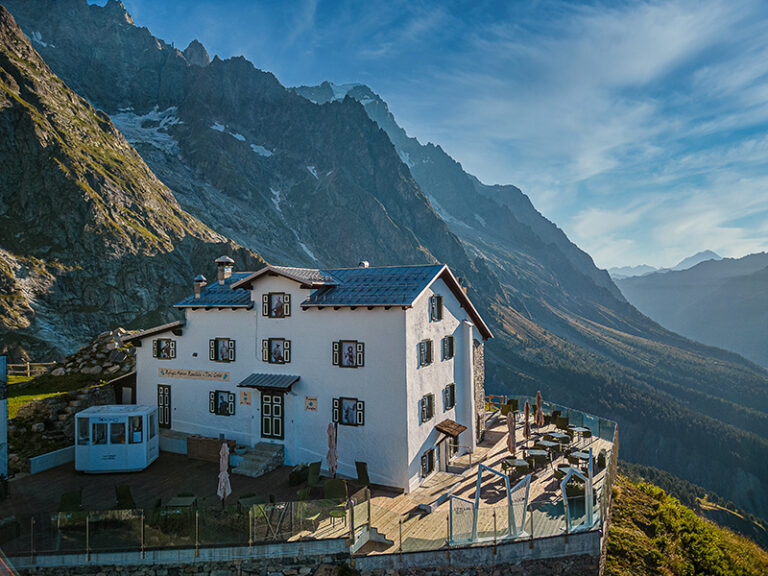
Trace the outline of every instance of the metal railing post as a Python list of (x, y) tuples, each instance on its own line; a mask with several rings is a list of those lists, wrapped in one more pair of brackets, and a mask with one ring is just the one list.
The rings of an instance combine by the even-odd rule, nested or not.
[(494, 508), (493, 513), (493, 552), (494, 556), (496, 554), (497, 536), (497, 522), (496, 511)]
[(402, 553), (402, 516), (399, 520), (399, 552)]
[(86, 513), (86, 561), (89, 562), (90, 560), (90, 544), (89, 537), (90, 513)]
[(529, 505), (528, 514), (529, 512), (530, 522), (530, 535), (529, 548), (531, 549), (533, 548), (534, 534), (533, 509), (533, 505)]
[(372, 525), (371, 510), (371, 494), (370, 490), (367, 486), (366, 489), (367, 508), (368, 514), (368, 523), (369, 529)]
[(145, 554), (144, 531), (144, 526), (145, 520), (144, 511), (142, 508), (140, 519), (141, 524), (140, 525), (140, 539), (141, 559), (145, 559)]
[(253, 506), (249, 506), (249, 551), (250, 553), (253, 545), (253, 523), (254, 525), (253, 516)]
[(30, 520), (30, 553), (32, 557), (33, 559), (35, 555), (34, 540), (34, 535), (35, 519), (33, 515)]
[(195, 558), (199, 558), (199, 511), (195, 509), (195, 555), (194, 553)]

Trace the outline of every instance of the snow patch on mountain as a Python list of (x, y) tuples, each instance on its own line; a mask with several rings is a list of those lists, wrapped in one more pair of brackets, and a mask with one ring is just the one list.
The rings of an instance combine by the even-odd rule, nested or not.
[(269, 157), (273, 155), (273, 151), (272, 151), (261, 145), (250, 144), (250, 148), (257, 154), (264, 157)]
[(211, 127), (211, 129), (221, 132), (224, 132), (227, 128), (222, 124), (218, 122), (215, 122)]
[(270, 191), (272, 195), (272, 201), (275, 206), (276, 210), (282, 215), (282, 211), (280, 205), (282, 199), (281, 192), (270, 187)]
[(43, 40), (41, 34), (37, 31), (33, 31), (30, 38), (32, 41), (41, 46), (55, 48), (55, 44), (49, 44)]
[(138, 115), (133, 112), (133, 108), (123, 108), (117, 113), (111, 116), (112, 121), (131, 144), (149, 144), (170, 155), (176, 156), (179, 152), (178, 143), (167, 131), (172, 126), (183, 122), (176, 116), (177, 108), (172, 106), (162, 111), (156, 106), (153, 110), (143, 115)]
[(244, 142), (246, 141), (246, 139), (242, 134), (236, 133), (230, 133), (231, 137), (232, 136), (239, 141)]
[(487, 227), (485, 219), (480, 216), (481, 215), (475, 214), (474, 217), (483, 227)]
[(306, 245), (306, 244), (299, 240), (298, 241), (298, 237), (294, 230), (294, 236), (295, 234), (299, 245), (307, 255), (315, 261), (318, 261), (317, 257), (314, 254)]
[(315, 179), (319, 179), (318, 175), (317, 174), (317, 170), (315, 166), (311, 165), (307, 165), (306, 167), (307, 169), (312, 175)]
[(333, 83), (329, 83), (333, 93), (333, 100), (343, 100), (350, 90), (354, 88), (359, 85), (354, 83), (338, 85)]
[(403, 150), (398, 149), (397, 152), (403, 163), (404, 163), (410, 168), (414, 167), (415, 164), (410, 159), (409, 153)]

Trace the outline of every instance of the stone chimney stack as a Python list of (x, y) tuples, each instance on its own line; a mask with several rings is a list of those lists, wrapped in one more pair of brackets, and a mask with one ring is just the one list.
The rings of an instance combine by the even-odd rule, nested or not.
[(196, 299), (200, 299), (202, 288), (207, 285), (206, 278), (201, 274), (194, 279), (193, 289), (194, 287), (194, 295)]
[(218, 282), (221, 286), (224, 284), (226, 279), (230, 278), (232, 273), (233, 269), (234, 260), (227, 256), (221, 256), (215, 260), (217, 265), (218, 273)]

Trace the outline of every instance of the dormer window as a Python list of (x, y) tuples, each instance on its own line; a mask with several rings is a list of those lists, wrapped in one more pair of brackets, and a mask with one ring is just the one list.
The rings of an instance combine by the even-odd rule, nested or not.
[(222, 362), (231, 362), (235, 361), (235, 341), (227, 338), (217, 338), (209, 340), (209, 358), (211, 361)]
[(262, 315), (266, 317), (275, 318), (282, 318), (289, 317), (291, 314), (290, 294), (279, 292), (272, 292), (262, 295)]
[(438, 321), (442, 320), (443, 316), (443, 297), (439, 295), (432, 295), (429, 301), (430, 317), (430, 321)]
[(153, 357), (160, 359), (176, 359), (176, 344), (175, 340), (166, 338), (152, 340)]

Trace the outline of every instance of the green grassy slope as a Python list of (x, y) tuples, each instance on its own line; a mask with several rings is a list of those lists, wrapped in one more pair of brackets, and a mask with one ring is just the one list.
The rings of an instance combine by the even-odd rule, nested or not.
[(768, 573), (768, 554), (751, 541), (700, 517), (658, 487), (646, 483), (635, 484), (620, 475), (616, 483), (612, 521), (608, 536), (608, 553), (605, 576), (685, 575), (708, 576), (758, 576)]

